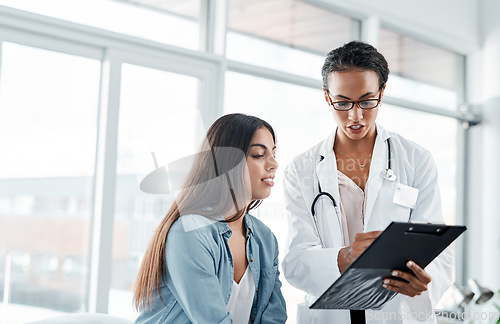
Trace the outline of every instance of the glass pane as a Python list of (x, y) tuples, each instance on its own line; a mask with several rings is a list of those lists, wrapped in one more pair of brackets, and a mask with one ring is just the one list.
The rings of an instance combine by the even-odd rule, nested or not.
[(411, 101), (425, 105), (451, 110), (456, 110), (458, 106), (458, 100), (457, 92), (450, 90), (419, 82), (391, 74), (389, 78), (385, 92), (386, 95)]
[[(457, 140), (458, 122), (453, 118), (445, 117), (389, 105), (383, 104), (380, 109), (379, 115), (377, 120), (388, 130), (396, 132), (408, 139), (422, 146), (430, 151), (437, 166), (438, 171), (443, 213), (446, 223), (451, 224), (456, 224), (457, 166)], [(400, 121), (410, 121), (411, 119), (413, 127), (409, 127), (408, 123), (403, 123)]]
[(204, 132), (197, 107), (199, 80), (193, 77), (133, 65), (125, 64), (122, 69), (121, 104), (120, 113), (114, 233), (112, 279), (109, 303), (109, 313), (124, 318), (134, 319), (139, 315), (132, 309), (132, 288), (144, 253), (153, 233), (154, 228), (166, 213), (173, 200), (173, 194), (148, 194), (141, 191), (139, 185), (143, 178), (156, 168), (151, 152), (155, 153), (156, 163), (160, 167), (196, 152)]
[[(271, 196), (264, 201), (262, 205), (251, 213), (269, 226), (278, 239), (280, 250), (280, 258), (283, 259), (287, 236), (286, 216), (283, 201), (282, 172), (294, 157), (308, 149), (328, 136), (335, 128), (335, 124), (329, 108), (324, 99), (321, 89), (313, 89), (260, 78), (232, 72), (227, 72), (226, 77), (226, 83), (224, 113), (240, 112), (257, 116), (269, 122), (274, 129), (277, 137), (277, 159), (280, 166), (277, 171), (276, 179)], [(289, 318), (287, 323), (295, 323), (296, 305), (302, 301), (304, 293), (294, 288), (282, 277), (283, 286), (282, 290), (286, 301)]]
[(227, 57), (231, 59), (315, 78), (321, 79), (321, 69), (326, 53), (350, 40), (353, 21), (349, 18), (298, 0), (256, 0), (252, 1), (236, 0), (229, 0), (227, 47)]
[(149, 0), (114, 1), (110, 0), (46, 0), (42, 1), (36, 0), (0, 0), (0, 4), (44, 15), (125, 34), (195, 50), (199, 48), (200, 30), (200, 2), (205, 0), (185, 0), (181, 1), (169, 0), (160, 2)]
[(49, 317), (61, 312), (77, 312), (85, 309), (89, 251), (90, 227), (96, 144), (96, 130), (100, 73), (100, 61), (8, 43), (3, 43), (2, 49), (0, 102), (0, 146), (3, 157), (0, 161), (0, 234), (1, 292), (0, 298), (6, 306), (4, 315), (7, 323), (22, 323)]
[(461, 63), (464, 58), (455, 53), (385, 29), (381, 29), (379, 50), (388, 61), (392, 76), (388, 85), (388, 94), (408, 100), (419, 102), (429, 105), (453, 110), (458, 108), (459, 101), (458, 93), (463, 88), (460, 83), (463, 79), (460, 74), (462, 70)]

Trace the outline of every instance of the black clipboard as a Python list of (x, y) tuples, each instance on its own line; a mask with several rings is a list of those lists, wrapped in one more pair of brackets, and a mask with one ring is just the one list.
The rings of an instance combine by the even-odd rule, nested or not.
[(435, 224), (392, 222), (374, 241), (344, 272), (309, 308), (314, 309), (340, 309), (363, 310), (370, 309), (379, 310), (398, 293), (383, 288), (382, 278), (391, 277), (391, 270), (399, 270), (411, 272), (406, 265), (407, 261), (412, 260), (417, 263), (420, 267), (424, 268), (458, 237), (466, 230), (466, 226), (453, 226), (441, 224)]

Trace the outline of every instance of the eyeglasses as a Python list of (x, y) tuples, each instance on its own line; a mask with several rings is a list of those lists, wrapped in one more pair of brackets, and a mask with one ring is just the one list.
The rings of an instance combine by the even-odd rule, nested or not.
[(380, 90), (378, 99), (359, 100), (357, 101), (339, 101), (333, 102), (330, 96), (330, 94), (331, 93), (327, 92), (330, 103), (333, 107), (335, 110), (342, 111), (347, 111), (353, 108), (355, 103), (359, 108), (364, 109), (371, 109), (375, 108), (380, 105), (381, 99), (381, 92)]

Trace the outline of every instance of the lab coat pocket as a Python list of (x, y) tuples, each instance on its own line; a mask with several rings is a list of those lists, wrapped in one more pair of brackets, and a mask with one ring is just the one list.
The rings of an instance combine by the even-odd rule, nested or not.
[(304, 302), (297, 305), (297, 323), (300, 324), (310, 323), (311, 324), (318, 323), (317, 314), (315, 314), (319, 311), (314, 311), (310, 310), (308, 305)]

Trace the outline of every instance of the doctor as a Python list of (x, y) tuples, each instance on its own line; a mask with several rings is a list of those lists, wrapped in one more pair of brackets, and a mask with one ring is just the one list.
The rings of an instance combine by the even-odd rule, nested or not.
[(295, 158), (285, 171), (284, 178), (285, 200), (289, 223), (289, 238), (286, 254), (282, 265), (285, 277), (293, 286), (307, 293), (305, 302), (298, 305), (297, 323), (381, 323), (436, 322), (433, 310), (442, 295), (451, 283), (452, 256), (448, 249), (424, 269), (409, 260), (409, 273), (398, 271), (392, 274), (406, 281), (382, 279), (385, 288), (400, 293), (379, 311), (309, 310), (310, 306), (373, 241), (392, 221), (406, 222), (410, 221), (443, 223), (436, 167), (430, 154), (427, 150), (395, 133), (389, 132), (375, 122), (390, 71), (385, 58), (371, 45), (354, 41), (332, 51), (328, 54), (322, 70), (324, 95), (337, 125), (336, 130), (322, 142)]

